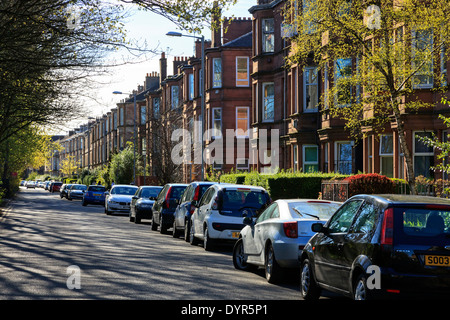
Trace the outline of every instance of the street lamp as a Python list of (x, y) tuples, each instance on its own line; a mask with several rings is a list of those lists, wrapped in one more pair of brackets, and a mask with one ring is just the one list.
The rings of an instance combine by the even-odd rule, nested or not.
[(133, 95), (134, 103), (134, 117), (133, 121), (134, 129), (134, 134), (133, 153), (133, 162), (134, 160), (133, 167), (133, 184), (136, 185), (136, 92), (130, 93), (123, 92), (119, 91), (113, 91), (113, 94), (124, 94)]
[(179, 32), (171, 31), (165, 34), (168, 36), (175, 37), (188, 37), (202, 40), (201, 41), (201, 74), (200, 72), (201, 80), (200, 84), (201, 86), (201, 127), (200, 131), (201, 139), (201, 181), (205, 180), (204, 179), (204, 157), (203, 159), (204, 147), (203, 132), (204, 128), (205, 98), (205, 79), (204, 75), (205, 65), (204, 41), (204, 36), (198, 36), (186, 35)]

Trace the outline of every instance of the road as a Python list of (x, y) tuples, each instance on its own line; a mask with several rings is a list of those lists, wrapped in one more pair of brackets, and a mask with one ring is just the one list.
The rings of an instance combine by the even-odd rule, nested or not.
[(181, 239), (174, 239), (171, 235), (150, 231), (150, 223), (136, 224), (129, 222), (127, 215), (105, 215), (102, 206), (82, 206), (79, 200), (69, 201), (42, 189), (26, 189), (22, 187), (20, 192), (0, 220), (0, 300), (45, 299), (57, 300), (76, 299), (190, 300), (301, 300), (297, 279), (288, 280), (276, 285), (268, 284), (261, 271), (251, 273), (237, 270), (233, 267), (231, 247), (223, 246), (212, 252), (207, 252), (200, 246), (192, 246)]

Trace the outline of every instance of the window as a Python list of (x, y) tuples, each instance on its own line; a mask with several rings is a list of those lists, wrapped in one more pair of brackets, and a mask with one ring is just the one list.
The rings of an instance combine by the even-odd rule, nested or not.
[(194, 96), (194, 74), (192, 73), (188, 75), (189, 79), (189, 100), (193, 100)]
[(274, 21), (273, 17), (268, 19), (263, 19), (262, 22), (262, 51), (265, 52), (274, 52)]
[(412, 67), (413, 71), (419, 68), (413, 78), (413, 88), (433, 88), (433, 61), (430, 56), (433, 48), (433, 32), (430, 28), (429, 30), (417, 30), (413, 31), (412, 38)]
[(220, 108), (213, 108), (212, 111), (212, 130), (213, 128), (212, 136), (213, 138), (217, 138), (222, 136), (222, 109)]
[(156, 119), (158, 119), (160, 114), (160, 98), (153, 98), (153, 117)]
[(359, 214), (354, 223), (352, 228), (352, 232), (359, 233), (363, 233), (369, 235), (373, 234), (379, 216), (377, 208), (375, 205), (365, 202), (362, 206)]
[(380, 168), (381, 174), (389, 177), (393, 177), (393, 136), (391, 135), (381, 135), (380, 138), (380, 149), (379, 153), (380, 157)]
[(367, 147), (368, 163), (367, 167), (368, 173), (372, 173), (373, 167), (373, 149), (372, 151), (373, 144), (372, 142), (373, 136), (369, 136), (367, 140)]
[(355, 201), (350, 201), (343, 205), (332, 217), (328, 225), (329, 233), (344, 233), (348, 232), (349, 228), (350, 227), (355, 216), (362, 202), (356, 199)]
[(179, 87), (177, 86), (172, 86), (171, 89), (171, 108), (174, 109), (179, 107)]
[(236, 86), (249, 86), (249, 58), (247, 57), (236, 57)]
[(248, 170), (249, 168), (249, 162), (247, 158), (237, 158), (236, 161), (236, 169), (239, 170)]
[(303, 78), (304, 86), (304, 112), (318, 112), (318, 101), (319, 97), (318, 82), (318, 73), (316, 67), (309, 67), (305, 69), (303, 74), (304, 80)]
[(447, 70), (446, 51), (446, 45), (444, 44), (441, 45), (440, 58), (440, 64), (441, 82), (441, 86), (447, 86), (448, 81), (447, 80)]
[(237, 107), (236, 110), (236, 137), (241, 138), (248, 138), (249, 120), (249, 108), (247, 107)]
[(293, 104), (293, 112), (294, 114), (298, 113), (298, 69), (296, 66), (292, 71), (292, 80)]
[(352, 142), (346, 141), (344, 142), (336, 142), (336, 146), (335, 150), (336, 154), (335, 171), (336, 171), (343, 174), (351, 174), (352, 172)]
[(274, 119), (274, 84), (275, 83), (272, 82), (268, 83), (263, 83), (263, 121), (273, 121)]
[(434, 154), (433, 147), (425, 144), (420, 140), (420, 137), (425, 137), (432, 138), (433, 136), (432, 132), (415, 132), (414, 137), (414, 173), (416, 177), (422, 175), (427, 178), (432, 178), (432, 171), (430, 170), (434, 165)]
[(145, 125), (146, 121), (146, 106), (141, 106), (140, 111), (141, 109), (140, 116), (140, 123), (141, 125)]
[(119, 111), (120, 113), (120, 125), (123, 126), (124, 124), (124, 109), (122, 106), (119, 110), (121, 111)]
[(293, 170), (296, 171), (298, 170), (298, 145), (293, 145)]
[(303, 172), (317, 172), (319, 171), (318, 162), (319, 164), (318, 157), (318, 146), (316, 145), (304, 145), (303, 148)]
[(142, 155), (146, 156), (144, 155), (146, 155), (147, 147), (147, 142), (145, 137), (144, 137), (142, 138), (141, 139)]
[(335, 100), (336, 105), (343, 107), (347, 106), (351, 104), (351, 100), (352, 90), (350, 85), (348, 79), (352, 74), (352, 62), (351, 58), (346, 58), (344, 59), (340, 59), (336, 60), (334, 73), (335, 79), (335, 85), (337, 89)]
[(222, 86), (222, 62), (221, 58), (213, 58), (213, 88), (217, 88)]

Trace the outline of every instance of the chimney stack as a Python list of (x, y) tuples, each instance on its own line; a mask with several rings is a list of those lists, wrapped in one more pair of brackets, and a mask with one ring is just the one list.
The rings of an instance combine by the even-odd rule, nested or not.
[(160, 82), (164, 81), (167, 77), (167, 59), (165, 58), (165, 54), (166, 53), (162, 52), (160, 60)]

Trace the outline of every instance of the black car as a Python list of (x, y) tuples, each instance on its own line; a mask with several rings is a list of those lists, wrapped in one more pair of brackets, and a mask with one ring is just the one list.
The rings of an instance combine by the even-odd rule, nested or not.
[(71, 188), (72, 184), (63, 184), (60, 189), (60, 197), (63, 198), (65, 197), (67, 200), (68, 196), (68, 190)]
[(301, 294), (306, 299), (319, 298), (322, 288), (357, 299), (364, 299), (392, 297), (444, 297), (448, 299), (450, 292), (450, 200), (432, 197), (405, 195), (357, 195), (347, 200), (333, 215), (325, 225), (317, 223), (312, 225), (312, 231), (319, 232), (311, 238), (301, 253)]
[(216, 182), (210, 182), (200, 181), (198, 182), (191, 182), (184, 192), (180, 200), (175, 212), (174, 220), (172, 232), (173, 232), (173, 237), (179, 237), (183, 232), (185, 241), (189, 242), (189, 236), (191, 216), (194, 211), (196, 205), (204, 193), (209, 187)]
[(155, 231), (160, 225), (160, 232), (165, 233), (173, 224), (175, 210), (182, 195), (188, 184), (174, 183), (170, 183), (165, 185), (158, 195), (152, 209), (152, 224), (151, 229)]
[(140, 223), (142, 219), (152, 219), (152, 208), (155, 201), (159, 193), (163, 188), (160, 186), (140, 186), (136, 193), (132, 198), (130, 206), (130, 212), (129, 217), (131, 222)]

